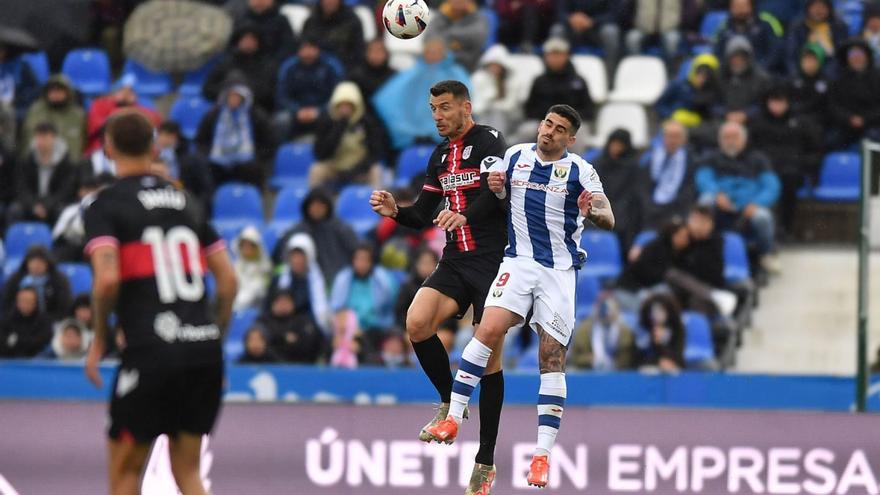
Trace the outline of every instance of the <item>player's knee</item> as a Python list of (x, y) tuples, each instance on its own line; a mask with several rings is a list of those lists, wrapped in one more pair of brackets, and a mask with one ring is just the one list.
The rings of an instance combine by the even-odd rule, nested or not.
[(406, 330), (410, 339), (415, 342), (420, 342), (432, 336), (435, 332), (432, 323), (432, 315), (428, 315), (418, 311), (409, 311), (406, 320)]

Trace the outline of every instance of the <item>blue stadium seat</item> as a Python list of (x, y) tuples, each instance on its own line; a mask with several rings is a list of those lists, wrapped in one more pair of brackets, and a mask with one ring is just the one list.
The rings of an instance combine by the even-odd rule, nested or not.
[(814, 196), (817, 200), (846, 202), (857, 201), (860, 195), (860, 187), (861, 161), (858, 153), (846, 152), (836, 152), (827, 154), (823, 162), (818, 186), (813, 190)]
[(369, 202), (369, 198), (372, 192), (371, 186), (355, 185), (350, 185), (342, 189), (338, 198), (336, 208), (337, 216), (350, 225), (358, 235), (362, 237), (366, 235), (378, 222), (379, 217), (373, 212)]
[(234, 242), (244, 226), (232, 223), (227, 224), (214, 222), (215, 229), (219, 235), (226, 243), (228, 249), (232, 252)]
[(206, 79), (220, 58), (216, 57), (207, 62), (202, 66), (185, 74), (183, 80), (178, 88), (178, 93), (182, 96), (202, 96), (202, 88)]
[[(273, 215), (270, 224), (289, 226), (299, 221), (302, 217), (302, 204), (309, 191), (305, 184), (298, 187), (286, 187), (280, 190), (276, 198), (275, 202)], [(276, 227), (277, 232), (281, 227)]]
[(835, 9), (840, 17), (847, 25), (850, 36), (856, 36), (862, 31), (864, 4), (861, 0), (847, 0), (843, 2), (835, 2)]
[(656, 231), (650, 230), (646, 230), (639, 233), (636, 237), (633, 242), (633, 247), (643, 247), (657, 237)]
[(229, 326), (229, 330), (224, 345), (224, 352), (228, 361), (232, 362), (237, 360), (244, 352), (244, 344), (243, 340), (247, 330), (251, 327), (258, 316), (259, 312), (256, 308), (249, 308), (237, 312), (234, 314)]
[(239, 183), (228, 183), (218, 188), (213, 197), (213, 223), (224, 228), (238, 227), (240, 229), (247, 225), (256, 225), (261, 227), (263, 223), (262, 201), (260, 192), (255, 186)]
[(592, 307), (601, 290), (600, 278), (584, 273), (582, 269), (578, 274), (576, 290), (576, 318), (578, 321), (591, 315)]
[(200, 123), (204, 115), (211, 109), (212, 105), (210, 102), (199, 96), (179, 96), (170, 109), (169, 118), (179, 124), (181, 129), (181, 134), (187, 139), (191, 140), (195, 138)]
[(599, 157), (602, 153), (602, 148), (598, 147), (589, 147), (584, 151), (583, 157), (587, 162), (594, 163)]
[(130, 74), (134, 75), (136, 79), (134, 89), (138, 95), (154, 98), (173, 92), (173, 85), (170, 74), (154, 72), (132, 60), (128, 60), (124, 65), (122, 75)]
[(281, 234), (267, 225), (260, 231), (263, 241), (264, 248), (267, 255), (271, 256), (272, 251), (273, 252)]
[(88, 96), (100, 95), (109, 91), (111, 82), (111, 72), (109, 59), (105, 51), (101, 49), (91, 49), (86, 48), (70, 50), (65, 57), (62, 66), (62, 72), (69, 77), (73, 85), (81, 92)]
[(725, 10), (717, 10), (715, 11), (710, 11), (705, 13), (700, 25), (700, 36), (704, 39), (713, 41), (716, 34), (727, 20), (729, 13)]
[(486, 19), (488, 24), (488, 35), (485, 43), (483, 47), (484, 51), (493, 45), (497, 43), (497, 35), (499, 24), (498, 14), (491, 8), (482, 8), (480, 11)]
[(690, 71), (693, 60), (692, 58), (688, 58), (683, 60), (679, 67), (678, 71), (675, 78), (675, 81), (682, 81), (686, 79), (688, 74)]
[(7, 257), (2, 267), (2, 278), (7, 281), (12, 275), (19, 268), (23, 258), (11, 258)]
[(724, 273), (727, 283), (733, 284), (747, 280), (751, 277), (750, 267), (746, 245), (742, 236), (734, 232), (724, 232), (724, 242), (723, 250), (724, 256)]
[(414, 177), (425, 174), (428, 161), (435, 147), (429, 146), (419, 145), (409, 147), (403, 150), (397, 160), (395, 185), (398, 187), (407, 187)]
[(40, 84), (43, 84), (47, 81), (51, 74), (47, 54), (43, 51), (39, 51), (22, 54), (22, 58), (31, 68)]
[(684, 355), (687, 366), (703, 364), (713, 361), (715, 357), (714, 345), (712, 339), (711, 327), (707, 317), (700, 313), (687, 311), (683, 314), (686, 336), (686, 342)]
[(59, 270), (66, 275), (70, 283), (71, 291), (74, 296), (84, 293), (90, 293), (92, 288), (92, 272), (90, 266), (84, 263), (60, 263), (58, 266)]
[(304, 143), (287, 143), (278, 149), (275, 157), (274, 174), (270, 182), (273, 188), (279, 189), (291, 186), (301, 186), (307, 183), (309, 169), (315, 160), (312, 144)]
[(6, 233), (5, 240), (6, 254), (8, 259), (19, 258), (23, 258), (31, 245), (42, 245), (49, 249), (52, 244), (52, 238), (50, 229), (46, 224), (35, 222), (19, 222), (10, 226)]
[(605, 280), (618, 277), (622, 270), (621, 248), (617, 236), (611, 232), (595, 230), (588, 230), (583, 232), (580, 245), (587, 253), (587, 260), (580, 272)]

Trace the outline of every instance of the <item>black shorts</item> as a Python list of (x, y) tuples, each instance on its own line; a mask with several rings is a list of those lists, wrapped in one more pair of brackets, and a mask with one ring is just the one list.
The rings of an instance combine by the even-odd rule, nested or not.
[(173, 438), (179, 433), (204, 434), (210, 433), (218, 416), (222, 398), (223, 376), (223, 363), (170, 368), (153, 367), (144, 369), (123, 362), (117, 371), (113, 386), (110, 407), (110, 423), (108, 434), (113, 440), (128, 437), (139, 443), (148, 443), (163, 433)]
[(473, 306), (473, 323), (478, 324), (481, 319), (489, 289), (497, 274), (498, 268), (503, 258), (503, 253), (496, 254), (464, 257), (449, 259), (441, 259), (436, 269), (424, 282), (421, 286), (432, 288), (453, 299), (458, 303), (459, 311), (455, 318), (461, 319), (472, 304)]

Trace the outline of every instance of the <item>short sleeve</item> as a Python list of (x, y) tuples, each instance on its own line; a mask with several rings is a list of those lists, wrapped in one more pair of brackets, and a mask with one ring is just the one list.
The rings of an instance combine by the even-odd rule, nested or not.
[(592, 193), (604, 193), (604, 191), (602, 183), (598, 173), (593, 166), (583, 161), (580, 166), (580, 183), (584, 189)]
[(97, 248), (109, 246), (118, 248), (119, 244), (118, 234), (112, 216), (113, 209), (109, 205), (107, 200), (100, 196), (86, 208), (83, 215), (86, 242), (84, 250), (84, 253), (88, 258)]
[(210, 223), (205, 222), (203, 227), (199, 236), (199, 240), (206, 257), (226, 249), (226, 244), (215, 229)]

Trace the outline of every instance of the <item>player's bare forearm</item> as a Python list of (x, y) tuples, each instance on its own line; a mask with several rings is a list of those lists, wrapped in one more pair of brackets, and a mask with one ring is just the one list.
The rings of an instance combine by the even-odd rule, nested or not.
[(96, 250), (92, 256), (92, 263), (94, 274), (92, 305), (93, 310), (95, 339), (102, 342), (109, 333), (109, 317), (115, 308), (119, 287), (119, 261), (117, 247), (103, 247)]
[(610, 203), (606, 195), (600, 194), (594, 194), (592, 198), (591, 209), (588, 219), (595, 225), (600, 228), (606, 230), (612, 230), (615, 225), (615, 218)]
[(565, 372), (566, 348), (546, 331), (540, 328), (539, 359), (540, 374), (555, 372)]

